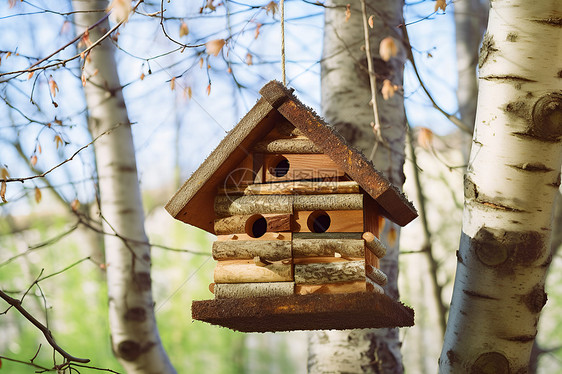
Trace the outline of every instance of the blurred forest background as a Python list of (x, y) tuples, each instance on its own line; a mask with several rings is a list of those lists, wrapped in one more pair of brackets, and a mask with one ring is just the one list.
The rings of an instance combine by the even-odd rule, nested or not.
[[(280, 15), (277, 1), (144, 1), (112, 37), (116, 49), (116, 63), (132, 127), (147, 235), (152, 246), (152, 278), (156, 317), (163, 344), (174, 366), (182, 373), (306, 373), (307, 332), (244, 334), (190, 320), (190, 301), (208, 298), (214, 263), (210, 255), (212, 236), (173, 219), (162, 209), (164, 204), (259, 97), (258, 90), (270, 79), (280, 79)], [(111, 352), (102, 235), (87, 226), (83, 217), (95, 214), (99, 196), (93, 149), (87, 125), (87, 109), (83, 91), (82, 58), (76, 59), (55, 68), (15, 74), (65, 45), (76, 36), (72, 2), (41, 0), (11, 0), (0, 3), (0, 167), (4, 177), (20, 178), (48, 174), (5, 186), (5, 202), (0, 202), (0, 289), (18, 299), (26, 292), (25, 308), (49, 326), (58, 343), (74, 355), (91, 359), (92, 366), (124, 373)], [(402, 230), (399, 285), (402, 301), (416, 309), (416, 326), (400, 330), (405, 369), (409, 373), (435, 373), (442, 344), (438, 304), (448, 306), (452, 291), (463, 206), (463, 168), (468, 150), (467, 139), (442, 112), (460, 117), (457, 91), (462, 91), (457, 70), (456, 3), (436, 11), (434, 0), (406, 1), (404, 12), (419, 78), (410, 61), (406, 64), (405, 81), (396, 94), (404, 95), (412, 142), (407, 145), (405, 193), (418, 209), (421, 203), (414, 170), (419, 173), (429, 232), (418, 219)], [(320, 112), (320, 62), (322, 51), (324, 5), (320, 1), (286, 0), (285, 5), (285, 31), (288, 84), (302, 101)], [(38, 370), (27, 363), (50, 367), (54, 353), (38, 330), (13, 309), (0, 315), (0, 354), (3, 373), (28, 373)], [(537, 341), (546, 353), (540, 356), (538, 373), (562, 372), (562, 287), (562, 260), (556, 255), (547, 282), (548, 303), (542, 313)], [(62, 61), (78, 54), (75, 43), (49, 60)], [(207, 42), (225, 39), (226, 43), (215, 55)], [(480, 24), (486, 21), (486, 12), (464, 14)], [(435, 281), (442, 289), (436, 300)], [(474, 60), (468, 74), (476, 74)], [(0, 301), (0, 313), (9, 307)], [(432, 251), (422, 250), (430, 243)]]

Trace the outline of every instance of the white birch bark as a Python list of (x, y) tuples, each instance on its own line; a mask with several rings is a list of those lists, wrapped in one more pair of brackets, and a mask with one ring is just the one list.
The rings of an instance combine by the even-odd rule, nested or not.
[(480, 75), (478, 107), (473, 145), (465, 182), (465, 208), (455, 284), (444, 345), (440, 359), (440, 373), (525, 373), (536, 332), (539, 314), (546, 301), (543, 282), (552, 257), (549, 248), (553, 204), (560, 183), (562, 119), (562, 33), (560, 26), (562, 11), (558, 0), (531, 2), (524, 0), (494, 0), (491, 5), (488, 31), (485, 36), (479, 59)]
[[(116, 128), (95, 142), (95, 153), (99, 183), (101, 207), (105, 231), (120, 236), (106, 235), (104, 239), (105, 247), (109, 305), (109, 316), (112, 349), (127, 373), (176, 373), (162, 346), (156, 325), (151, 288), (150, 261), (150, 248), (144, 230), (144, 216), (139, 187), (131, 129), (114, 59), (114, 46), (107, 40), (92, 50), (90, 57), (91, 61), (86, 64), (85, 73), (89, 80), (84, 89), (88, 110), (90, 131), (94, 137), (110, 129)], [(74, 14), (78, 32), (99, 20), (100, 16), (98, 10), (107, 8), (107, 2), (102, 0), (76, 1), (72, 2), (76, 10), (85, 11)], [(110, 29), (106, 21), (99, 28), (90, 31), (90, 39), (95, 42), (101, 35), (100, 28)]]
[[(333, 0), (326, 2), (324, 45), (322, 69), (322, 108), (327, 122), (335, 126), (348, 142), (369, 156), (374, 146), (375, 138), (370, 123), (374, 121), (372, 108), (369, 104), (371, 97), (365, 52), (361, 47), (365, 44), (360, 1)], [(374, 69), (377, 76), (377, 98), (383, 136), (389, 146), (379, 145), (373, 161), (376, 168), (384, 173), (397, 187), (404, 183), (403, 167), (404, 159), (405, 117), (402, 95), (398, 93), (387, 101), (383, 100), (380, 90), (384, 79), (389, 79), (393, 84), (402, 85), (404, 64), (406, 55), (401, 45), (401, 32), (396, 26), (403, 23), (402, 13), (403, 1), (388, 0), (384, 1), (367, 0), (368, 16), (374, 15), (375, 27), (370, 32)], [(311, 333), (309, 341), (309, 352), (308, 369), (310, 373), (402, 373), (403, 369), (398, 329), (363, 329), (365, 330), (323, 331)], [(397, 278), (398, 274), (398, 239), (399, 227), (387, 221), (381, 239), (388, 249), (387, 255), (381, 260), (381, 268), (388, 276), (389, 281), (385, 288), (385, 293), (398, 300)], [(394, 37), (399, 48), (398, 55), (385, 63), (378, 54), (380, 41), (387, 36)], [(345, 10), (348, 2), (351, 6), (351, 17), (346, 21)], [(395, 240), (386, 240), (391, 229), (397, 234)]]

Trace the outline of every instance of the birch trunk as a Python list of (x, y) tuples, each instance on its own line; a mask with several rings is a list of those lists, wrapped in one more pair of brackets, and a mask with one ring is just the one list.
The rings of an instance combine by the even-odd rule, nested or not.
[(560, 182), (562, 125), (562, 95), (560, 91), (562, 44), (560, 25), (562, 14), (558, 0), (531, 2), (523, 0), (495, 0), (490, 11), (488, 32), (485, 36), (479, 59), (480, 79), (477, 117), (472, 149), (465, 181), (465, 206), (456, 277), (445, 340), (440, 360), (440, 373), (471, 372), (526, 373), (540, 312), (545, 303), (544, 280), (551, 258), (549, 246), (553, 204)]
[[(329, 123), (333, 124), (348, 142), (369, 156), (373, 149), (375, 138), (370, 123), (374, 121), (372, 108), (369, 104), (371, 97), (365, 52), (361, 47), (365, 44), (360, 1), (333, 0), (326, 2), (324, 45), (322, 69), (322, 99), (323, 113)], [(393, 84), (402, 85), (405, 51), (399, 48), (398, 56), (385, 63), (378, 54), (380, 41), (387, 36), (395, 37), (397, 45), (401, 45), (401, 31), (396, 26), (403, 24), (402, 10), (404, 1), (387, 0), (381, 1), (367, 0), (367, 16), (374, 14), (374, 28), (370, 33), (374, 68), (377, 78), (377, 99), (383, 137), (389, 145), (379, 145), (373, 160), (375, 167), (386, 175), (397, 187), (404, 183), (403, 169), (404, 157), (405, 119), (402, 95), (398, 94), (385, 102), (380, 92), (384, 79), (389, 79)], [(342, 331), (322, 331), (311, 333), (309, 340), (309, 351), (308, 370), (312, 373), (331, 373), (335, 372), (358, 373), (402, 373), (403, 369), (398, 329), (365, 329)], [(398, 247), (399, 227), (387, 221), (381, 238), (388, 250), (387, 254), (381, 261), (381, 268), (388, 276), (388, 282), (384, 293), (398, 300), (397, 278), (398, 274)], [(348, 2), (351, 6), (351, 17), (346, 21), (345, 10)]]
[[(101, 137), (95, 144), (95, 153), (98, 173), (101, 207), (105, 231), (120, 236), (106, 235), (104, 239), (106, 255), (109, 310), (112, 350), (128, 373), (171, 373), (175, 372), (162, 346), (156, 325), (151, 289), (150, 262), (150, 247), (144, 231), (144, 216), (139, 188), (131, 129), (114, 59), (114, 48), (110, 41), (105, 40), (90, 53), (91, 62), (86, 63), (85, 73), (89, 80), (84, 88), (89, 117), (89, 129), (93, 137), (114, 128), (110, 133)], [(75, 16), (78, 32), (95, 23), (100, 17), (99, 9), (107, 8), (107, 1), (76, 1), (72, 3), (78, 12)], [(109, 30), (107, 21), (90, 32), (90, 39), (95, 42), (102, 34), (99, 29)]]

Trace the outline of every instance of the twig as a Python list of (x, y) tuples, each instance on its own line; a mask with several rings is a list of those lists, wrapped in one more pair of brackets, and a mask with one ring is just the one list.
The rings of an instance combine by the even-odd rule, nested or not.
[(42, 332), (46, 339), (49, 344), (60, 354), (67, 360), (82, 363), (87, 363), (91, 361), (89, 359), (79, 358), (71, 355), (59, 346), (52, 335), (51, 331), (28, 312), (22, 305), (21, 301), (17, 299), (11, 297), (5, 293), (0, 289), (0, 297), (13, 307), (19, 311), (22, 315)]

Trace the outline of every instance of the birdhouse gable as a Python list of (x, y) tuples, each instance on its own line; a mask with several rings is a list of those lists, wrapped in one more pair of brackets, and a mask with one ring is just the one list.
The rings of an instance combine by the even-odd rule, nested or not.
[[(302, 201), (311, 200), (307, 195), (336, 194), (341, 196), (332, 199), (345, 199), (345, 195), (355, 194), (361, 200), (363, 192), (372, 197), (380, 207), (379, 211), (394, 222), (404, 226), (418, 215), (410, 202), (359, 152), (348, 145), (346, 141), (311, 110), (305, 106), (286, 87), (273, 80), (260, 90), (262, 97), (240, 122), (227, 135), (219, 145), (170, 200), (166, 206), (169, 213), (177, 219), (216, 234), (216, 222), (223, 216), (242, 213), (232, 213), (233, 206), (258, 206), (259, 212), (245, 213), (280, 214), (293, 213), (292, 202), (283, 204), (280, 200), (289, 199), (286, 195), (293, 195)], [(298, 217), (308, 217), (315, 209), (303, 208), (296, 209), (302, 212), (294, 216), (297, 230), (310, 229)], [(340, 213), (329, 212), (328, 216), (334, 219), (335, 227), (346, 220)], [(272, 204), (273, 195), (284, 195)], [(362, 205), (355, 210), (363, 210)]]

